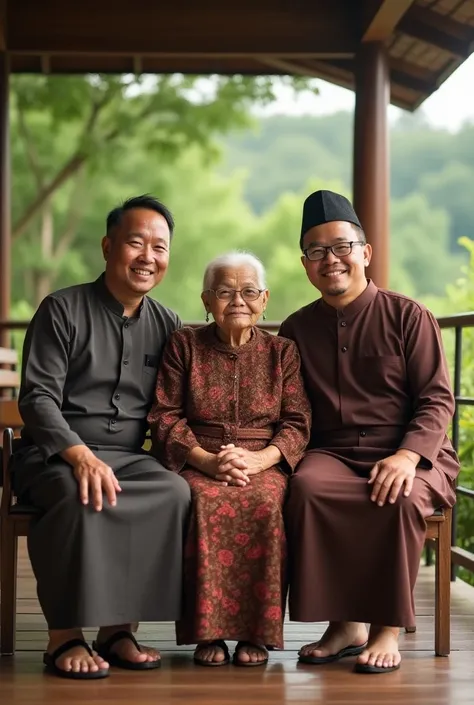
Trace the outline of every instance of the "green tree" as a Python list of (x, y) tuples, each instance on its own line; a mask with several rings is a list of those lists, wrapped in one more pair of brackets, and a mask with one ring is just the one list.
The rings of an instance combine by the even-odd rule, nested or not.
[(464, 236), (470, 237), (474, 232), (474, 200), (472, 196), (472, 185), (474, 181), (474, 162), (472, 166), (459, 161), (448, 161), (437, 173), (428, 173), (421, 177), (419, 187), (433, 207), (442, 208), (450, 214), (451, 224), (449, 231), (450, 236), (449, 241), (450, 249), (459, 253), (459, 239)]
[(444, 296), (447, 284), (454, 280), (458, 273), (463, 260), (461, 256), (449, 255), (450, 225), (448, 213), (440, 207), (435, 209), (422, 194), (416, 193), (403, 199), (391, 201), (390, 275), (390, 287), (404, 294), (422, 298), (428, 295)]
[(350, 189), (352, 144), (352, 114), (344, 112), (333, 115), (317, 117), (307, 116), (295, 117), (277, 116), (261, 119), (255, 128), (235, 135), (231, 134), (225, 138), (225, 157), (221, 170), (228, 175), (236, 169), (247, 170), (248, 177), (245, 187), (245, 196), (257, 214), (270, 210), (283, 192), (301, 192), (308, 182), (315, 179), (341, 182)]
[[(202, 78), (182, 75), (146, 77), (96, 75), (71, 77), (17, 76), (12, 79), (13, 207), (13, 238), (19, 255), (26, 266), (22, 284), (29, 298), (36, 304), (64, 277), (75, 280), (84, 276), (83, 261), (71, 253), (83, 215), (100, 179), (106, 178), (127, 158), (131, 143), (138, 144), (150, 154), (149, 166), (162, 169), (173, 163), (184, 151), (198, 145), (210, 160), (217, 154), (215, 138), (231, 128), (240, 128), (249, 124), (250, 106), (257, 104), (265, 104), (273, 100), (276, 81), (269, 77), (215, 77), (211, 91), (202, 91)], [(307, 86), (305, 79), (286, 78), (296, 91)]]

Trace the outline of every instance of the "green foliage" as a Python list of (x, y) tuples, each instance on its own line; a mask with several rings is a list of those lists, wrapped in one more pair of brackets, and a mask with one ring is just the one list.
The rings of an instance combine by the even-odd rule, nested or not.
[[(278, 82), (268, 77), (216, 77), (212, 83), (196, 76), (103, 76), (53, 77), (20, 75), (13, 77), (11, 105), (13, 181), (12, 202), (14, 259), (23, 263), (13, 273), (13, 299), (24, 297), (36, 305), (53, 288), (87, 278), (97, 267), (97, 249), (105, 215), (120, 199), (141, 192), (167, 193), (171, 202), (175, 193), (193, 195), (188, 199), (198, 198), (198, 191), (187, 181), (192, 175), (177, 167), (171, 176), (167, 173), (174, 164), (183, 164), (183, 155), (199, 154), (199, 167), (194, 156), (192, 178), (201, 186), (214, 178), (209, 170), (219, 153), (215, 139), (231, 129), (247, 127), (251, 124), (250, 107), (272, 101)], [(222, 197), (222, 189), (232, 189), (236, 181), (231, 179), (204, 193), (202, 188), (198, 199), (216, 208), (216, 197), (221, 211), (236, 197)], [(279, 82), (288, 83), (297, 91), (307, 87), (307, 81), (300, 78), (284, 78)], [(198, 210), (193, 215), (193, 227), (197, 228)], [(238, 187), (233, 191), (238, 198)]]

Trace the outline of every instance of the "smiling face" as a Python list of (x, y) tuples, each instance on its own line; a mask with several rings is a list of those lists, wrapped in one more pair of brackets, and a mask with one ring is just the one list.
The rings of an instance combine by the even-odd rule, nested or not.
[(363, 292), (367, 285), (365, 270), (370, 261), (372, 251), (370, 245), (363, 242), (363, 233), (354, 228), (350, 223), (343, 221), (334, 221), (311, 228), (305, 235), (303, 241), (303, 250), (310, 255), (322, 247), (335, 246), (342, 243), (353, 242), (352, 251), (346, 255), (336, 255), (329, 249), (323, 259), (313, 261), (303, 254), (302, 262), (309, 280), (321, 293), (324, 299), (334, 306), (338, 306), (338, 299), (344, 300), (344, 306), (356, 298)]
[(161, 282), (167, 270), (169, 262), (170, 232), (165, 218), (151, 209), (135, 208), (124, 212), (120, 222), (102, 241), (103, 254), (106, 261), (106, 282), (110, 290), (118, 299), (143, 296)]
[[(258, 297), (254, 300), (249, 300), (247, 296), (263, 288), (260, 284), (257, 273), (251, 265), (241, 265), (233, 267), (224, 267), (216, 270), (209, 290), (202, 293), (202, 299), (207, 312), (211, 313), (217, 325), (227, 334), (248, 329), (255, 325), (266, 307), (269, 295), (268, 289), (258, 293)], [(231, 290), (236, 290), (241, 293), (233, 294)]]

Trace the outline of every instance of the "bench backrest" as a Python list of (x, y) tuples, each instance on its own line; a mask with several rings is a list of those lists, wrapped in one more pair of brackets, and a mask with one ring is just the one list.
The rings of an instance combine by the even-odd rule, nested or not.
[(20, 375), (16, 368), (18, 363), (18, 355), (16, 350), (0, 347), (0, 390), (11, 390), (15, 395), (20, 385)]
[(18, 354), (16, 350), (0, 347), (0, 431), (8, 427), (18, 430), (22, 427), (23, 423), (19, 413), (17, 401), (18, 392), (20, 385), (20, 374), (17, 369), (18, 361)]

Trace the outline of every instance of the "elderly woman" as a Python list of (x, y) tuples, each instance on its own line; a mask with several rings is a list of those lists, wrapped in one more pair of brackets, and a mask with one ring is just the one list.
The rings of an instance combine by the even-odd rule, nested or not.
[(261, 262), (250, 253), (231, 253), (212, 260), (205, 272), (202, 298), (208, 317), (211, 313), (215, 322), (196, 329), (184, 328), (175, 332), (168, 342), (157, 381), (155, 404), (149, 415), (154, 453), (166, 467), (181, 473), (190, 485), (193, 499), (192, 515), (185, 553), (184, 615), (177, 625), (178, 644), (198, 643), (193, 659), (200, 665), (219, 666), (230, 662), (226, 639), (238, 641), (232, 661), (238, 666), (257, 666), (268, 662), (266, 646), (282, 648), (284, 608), (286, 593), (286, 545), (282, 512), (288, 477), (302, 456), (309, 439), (310, 407), (303, 388), (298, 351), (293, 342), (259, 330), (255, 325), (266, 308), (269, 295)]

